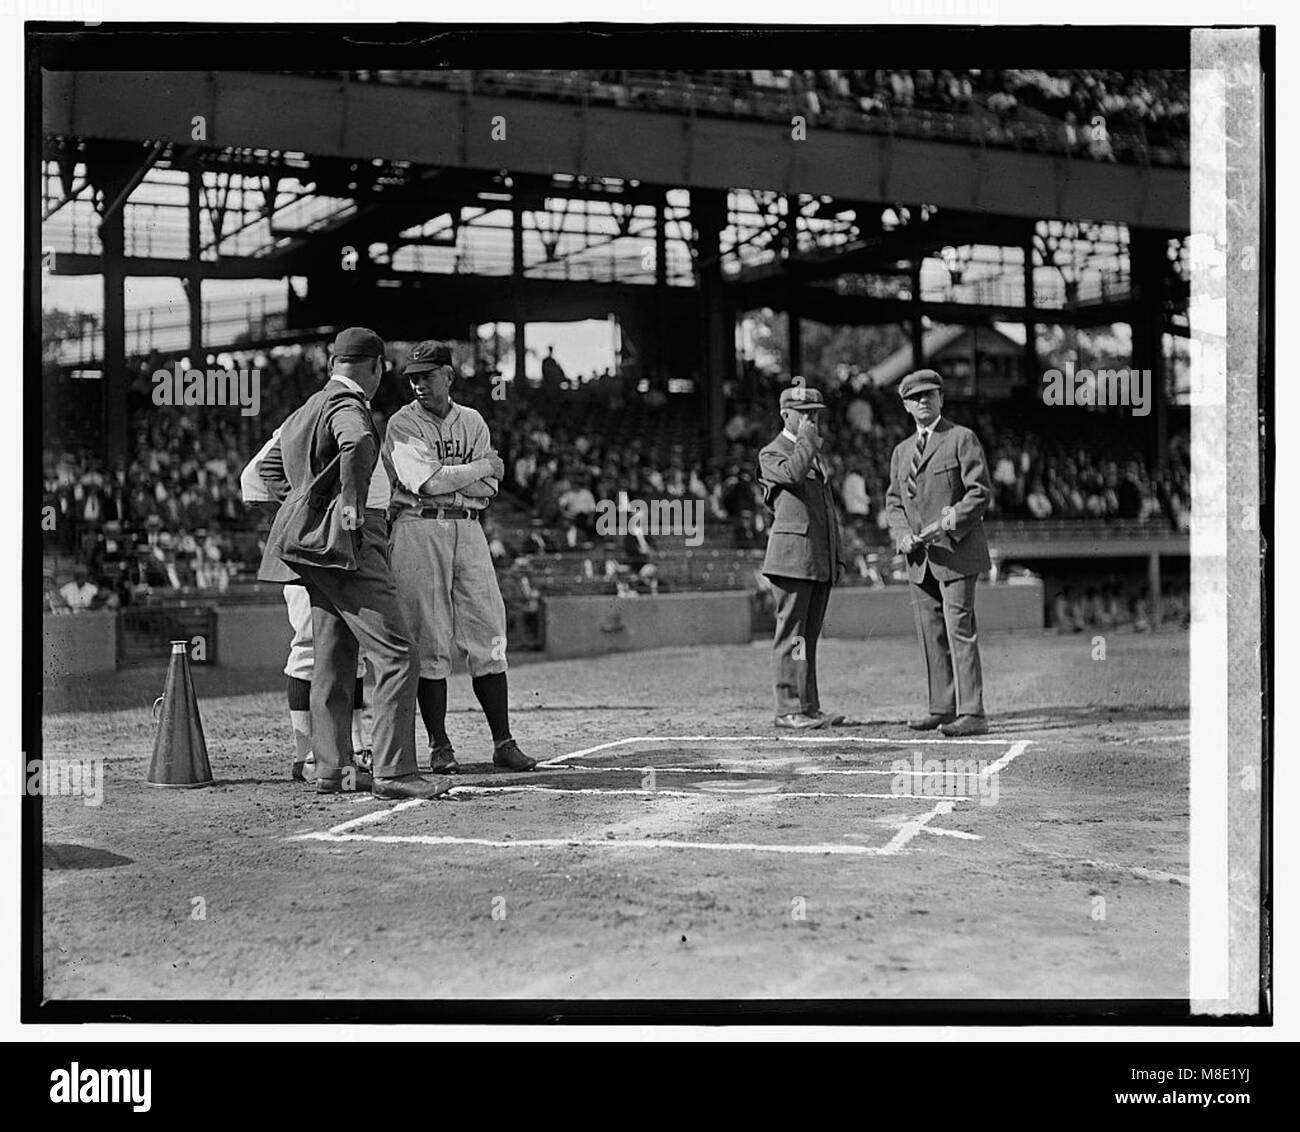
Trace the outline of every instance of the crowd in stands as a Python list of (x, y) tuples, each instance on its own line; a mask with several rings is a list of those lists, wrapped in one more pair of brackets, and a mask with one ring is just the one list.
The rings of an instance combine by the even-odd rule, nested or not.
[(239, 474), (248, 458), (265, 439), (264, 434), (319, 385), (325, 367), (325, 353), (310, 349), (256, 361), (262, 372), (262, 412), (256, 419), (242, 416), (236, 408), (207, 408), (189, 412), (160, 411), (151, 403), (152, 373), (162, 365), (156, 357), (138, 360), (128, 387), (129, 432), (126, 459), (111, 467), (99, 453), (83, 446), (43, 454), (43, 523), (46, 555), (72, 559), (88, 570), (86, 597), (73, 601), (47, 576), (44, 602), (51, 613), (135, 604), (155, 594), (225, 593), (232, 580), (254, 569), (259, 549), (250, 529), (254, 519), (240, 497)]
[(1139, 633), (1149, 632), (1163, 625), (1189, 628), (1191, 615), (1190, 596), (1187, 586), (1175, 585), (1166, 588), (1162, 595), (1159, 614), (1154, 611), (1148, 587), (1144, 584), (1129, 596), (1115, 578), (1110, 578), (1102, 586), (1088, 586), (1080, 592), (1068, 583), (1053, 598), (1051, 604), (1051, 623), (1057, 633), (1081, 633), (1093, 630), (1129, 629)]
[[(733, 547), (760, 547), (765, 543), (767, 516), (756, 474), (757, 451), (782, 428), (776, 405), (781, 381), (752, 369), (727, 389), (723, 456), (707, 460), (695, 439), (674, 434), (668, 398), (631, 392), (632, 404), (642, 402), (644, 432), (629, 431), (618, 424), (628, 408), (627, 393), (596, 381), (558, 384), (554, 392), (540, 387), (499, 402), (480, 396), (475, 404), (487, 417), (507, 466), (506, 489), (531, 510), (535, 523), (524, 551), (588, 548), (598, 541), (595, 523), (599, 502), (620, 498), (699, 502), (705, 521), (725, 530)], [(976, 430), (987, 450), (994, 492), (988, 518), (1036, 523), (1052, 519), (1134, 520), (1187, 531), (1190, 517), (1189, 458), (1186, 435), (1173, 437), (1165, 464), (1151, 470), (1141, 449), (1115, 442), (1112, 424), (1081, 409), (1066, 423), (1055, 409), (1017, 407), (1013, 421), (999, 420), (996, 408), (952, 405), (948, 415)], [(893, 391), (876, 389), (859, 374), (826, 391), (826, 452), (851, 552), (860, 555), (889, 550), (885, 500), (892, 448), (914, 428)], [(1070, 435), (1070, 442), (1049, 439), (1054, 433)]]
[(802, 115), (811, 126), (870, 129), (874, 120), (889, 119), (893, 130), (961, 141), (1033, 147), (1106, 161), (1156, 159), (1187, 162), (1189, 150), (1190, 73), (1186, 71), (1037, 70), (1033, 69), (876, 69), (872, 70), (767, 70), (686, 72), (588, 71), (400, 71), (352, 72), (352, 78), (391, 83), (449, 85), (531, 96), (576, 98), (623, 105), (762, 118)]
[[(662, 386), (606, 371), (572, 382), (551, 357), (541, 380), (497, 400), (484, 380), (462, 382), (456, 395), (484, 412), (506, 467), (501, 511), (514, 511), (528, 528), (524, 534), (506, 524), (489, 526), (494, 558), (504, 566), (520, 556), (611, 544), (596, 524), (602, 501), (664, 499), (698, 507), (713, 545), (762, 548), (768, 520), (757, 475), (757, 451), (781, 429), (777, 405), (781, 379), (751, 367), (726, 387), (723, 455), (707, 459), (698, 436), (699, 398), (669, 395)], [(85, 451), (45, 454), (46, 551), (84, 564), (96, 594), (69, 596), (47, 583), (47, 607), (54, 609), (131, 604), (155, 594), (221, 593), (235, 580), (253, 577), (260, 552), (256, 517), (241, 502), (239, 472), (267, 434), (324, 376), (324, 355), (308, 349), (264, 381), (264, 412), (255, 421), (231, 411), (163, 412), (135, 403), (127, 460), (112, 471)], [(1009, 411), (953, 403), (947, 415), (976, 429), (988, 453), (994, 491), (988, 519), (1010, 519), (1029, 524), (1058, 519), (1137, 520), (1188, 530), (1190, 501), (1187, 437), (1174, 436), (1164, 465), (1150, 468), (1140, 452), (1115, 443), (1106, 420), (1080, 408), (1066, 425), (1059, 408)], [(912, 427), (893, 391), (876, 389), (862, 374), (851, 372), (843, 382), (826, 389), (825, 448), (850, 550), (864, 575), (885, 575), (890, 556), (885, 508), (890, 452)], [(620, 529), (613, 539), (617, 557), (636, 577), (653, 577), (654, 537), (650, 532)], [(403, 397), (400, 381), (389, 379), (375, 407), (382, 419)]]

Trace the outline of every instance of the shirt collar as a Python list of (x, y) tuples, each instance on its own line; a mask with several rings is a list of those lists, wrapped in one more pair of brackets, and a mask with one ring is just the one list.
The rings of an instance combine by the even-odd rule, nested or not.
[(423, 414), (429, 417), (440, 424), (447, 424), (454, 420), (456, 416), (460, 411), (460, 406), (454, 400), (449, 398), (449, 408), (447, 414), (443, 417), (439, 417), (430, 410), (426, 409), (417, 399), (413, 402)]
[(364, 390), (359, 384), (349, 377), (339, 374), (331, 374), (331, 380), (338, 382), (348, 389), (361, 395), (366, 402), (368, 407), (370, 399), (365, 396)]
[(788, 428), (783, 427), (782, 431), (782, 435), (787, 438), (792, 442), (797, 442), (797, 436), (789, 431)]
[(942, 417), (938, 415), (929, 427), (918, 427), (918, 435), (926, 435), (927, 443), (938, 424), (942, 421)]

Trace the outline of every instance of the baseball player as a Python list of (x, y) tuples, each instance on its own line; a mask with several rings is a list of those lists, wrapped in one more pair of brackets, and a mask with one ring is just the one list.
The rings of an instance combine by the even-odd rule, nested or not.
[[(314, 664), (311, 605), (305, 587), (299, 583), (287, 583), (282, 588), (293, 636), (285, 666), (287, 699), (294, 742), (291, 779), (305, 783), (307, 767), (314, 766), (311, 735), (310, 692)], [(261, 477), (262, 464), (278, 442), (280, 432), (278, 428), (241, 472), (240, 483), (243, 501), (250, 505), (264, 505), (273, 513), (279, 504), (275, 494)], [(365, 744), (362, 723), (364, 704), (364, 660), (359, 658), (354, 693), (351, 731), (355, 765), (367, 770), (371, 767), (371, 753)], [(367, 508), (387, 509), (389, 501), (389, 483), (382, 465), (377, 464), (369, 486)]]
[(391, 416), (382, 450), (392, 489), (391, 563), (401, 606), (419, 658), (418, 706), (429, 736), (431, 771), (448, 775), (460, 769), (445, 727), (447, 684), (454, 648), (466, 656), (473, 690), (487, 718), (494, 744), (493, 765), (515, 771), (533, 770), (537, 761), (522, 753), (512, 736), (509, 723), (506, 647), (506, 613), (481, 519), (503, 476), (504, 464), (492, 447), (487, 424), (477, 410), (454, 403), (449, 394), (456, 374), (449, 345), (427, 340), (412, 348), (403, 369), (416, 399)]

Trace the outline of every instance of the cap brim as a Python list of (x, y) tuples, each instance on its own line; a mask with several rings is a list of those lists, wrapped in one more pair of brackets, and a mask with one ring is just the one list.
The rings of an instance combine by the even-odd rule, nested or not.
[(443, 368), (450, 368), (455, 369), (451, 362), (416, 362), (408, 365), (403, 368), (403, 375), (410, 376), (425, 372), (429, 372)]

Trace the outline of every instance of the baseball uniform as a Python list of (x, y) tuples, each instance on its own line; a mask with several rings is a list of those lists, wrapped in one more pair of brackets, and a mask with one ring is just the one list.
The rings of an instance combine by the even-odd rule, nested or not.
[(486, 423), (478, 411), (451, 401), (450, 391), (457, 372), (449, 345), (427, 340), (413, 347), (403, 368), (416, 399), (390, 417), (382, 452), (393, 492), (390, 548), (399, 601), (412, 634), (419, 667), (417, 702), (430, 739), (430, 770), (447, 775), (460, 770), (445, 724), (448, 682), (455, 654), (466, 656), (473, 690), (485, 714), (493, 738), (493, 766), (510, 770), (532, 770), (537, 763), (519, 750), (509, 727), (506, 612), (481, 519), (499, 484), (492, 473), (500, 470)]
[(421, 495), (419, 489), (438, 473), (447, 473), (486, 457), (492, 445), (487, 424), (476, 410), (453, 402), (444, 420), (412, 401), (390, 417), (382, 452), (392, 489), (391, 563), (397, 581), (399, 600), (416, 645), (422, 679), (445, 679), (451, 672), (454, 648), (465, 655), (471, 677), (506, 671), (506, 613), (481, 519), (488, 500), (463, 496), (454, 475), (447, 477), (451, 488), (439, 495)]

